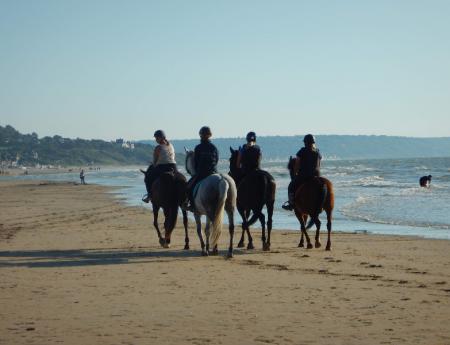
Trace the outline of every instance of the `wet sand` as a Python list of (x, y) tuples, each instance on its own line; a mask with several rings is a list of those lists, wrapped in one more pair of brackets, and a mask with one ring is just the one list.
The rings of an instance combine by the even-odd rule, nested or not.
[[(149, 208), (124, 206), (106, 187), (32, 181), (0, 181), (0, 344), (334, 344), (450, 344), (450, 241), (361, 234), (334, 234), (333, 250), (297, 248), (299, 232), (275, 230), (272, 234), (272, 252), (261, 252), (260, 231), (254, 230), (256, 250), (236, 249), (234, 259), (224, 259), (228, 232), (225, 227), (220, 240), (221, 255), (217, 257), (200, 257), (198, 239), (192, 221), (190, 225), (190, 251), (184, 251), (184, 233), (180, 227), (175, 229), (170, 250), (159, 247)], [(235, 244), (241, 234), (238, 226)], [(324, 232), (322, 242), (327, 242)]]

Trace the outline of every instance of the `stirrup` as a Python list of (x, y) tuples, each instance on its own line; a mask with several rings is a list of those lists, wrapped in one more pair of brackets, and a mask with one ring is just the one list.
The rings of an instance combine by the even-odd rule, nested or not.
[(294, 208), (292, 204), (288, 201), (286, 201), (282, 206), (283, 209), (285, 210), (292, 211)]
[(148, 203), (150, 202), (151, 198), (148, 194), (147, 194), (143, 196), (142, 199), (143, 202)]

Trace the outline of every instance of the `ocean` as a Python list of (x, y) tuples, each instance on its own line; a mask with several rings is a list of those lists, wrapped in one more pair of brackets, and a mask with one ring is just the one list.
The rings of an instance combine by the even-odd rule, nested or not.
[[(368, 160), (322, 160), (322, 175), (333, 182), (335, 190), (335, 205), (333, 225), (333, 231), (360, 232), (379, 234), (420, 236), (427, 238), (450, 239), (450, 157), (443, 158), (372, 159)], [(128, 205), (145, 207), (150, 211), (149, 205), (142, 202), (141, 198), (145, 191), (143, 176), (138, 167), (123, 167), (121, 168), (107, 168), (96, 171), (86, 170), (86, 182), (110, 186), (120, 187), (113, 192)], [(268, 171), (275, 177), (277, 185), (276, 203), (273, 227), (277, 229), (299, 229), (299, 224), (293, 212), (281, 210), (281, 205), (287, 198), (287, 187), (289, 183), (289, 176), (286, 166), (287, 162), (273, 161), (262, 161), (262, 168)], [(0, 177), (0, 179), (41, 179), (79, 182), (79, 172), (69, 173), (11, 177)], [(432, 174), (431, 188), (420, 188), (418, 181), (421, 176)], [(219, 170), (223, 173), (228, 172), (228, 160), (220, 161)], [(236, 213), (236, 223), (240, 224), (240, 216)], [(325, 215), (321, 214), (321, 219), (325, 222)], [(181, 172), (185, 173), (184, 167), (180, 167)]]

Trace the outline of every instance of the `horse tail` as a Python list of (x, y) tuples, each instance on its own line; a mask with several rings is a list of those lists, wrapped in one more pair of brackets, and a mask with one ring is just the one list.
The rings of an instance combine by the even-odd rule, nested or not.
[(219, 182), (218, 191), (218, 198), (215, 212), (214, 213), (214, 217), (212, 220), (212, 230), (210, 234), (210, 247), (213, 248), (216, 246), (220, 236), (222, 228), (223, 219), (225, 203), (226, 202), (229, 186), (228, 182), (222, 177)]

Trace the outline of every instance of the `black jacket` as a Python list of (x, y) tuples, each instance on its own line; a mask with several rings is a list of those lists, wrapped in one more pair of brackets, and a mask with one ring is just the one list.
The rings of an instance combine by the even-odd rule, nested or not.
[(218, 149), (209, 141), (203, 141), (195, 147), (195, 165), (196, 175), (200, 177), (205, 177), (217, 172), (217, 165), (219, 158)]
[(320, 176), (320, 161), (322, 157), (319, 150), (315, 149), (311, 150), (304, 147), (297, 152), (297, 155), (300, 159), (300, 170), (298, 174), (300, 177), (304, 177), (309, 178), (309, 177)]
[(241, 165), (243, 170), (248, 172), (260, 168), (260, 165), (261, 151), (260, 147), (257, 145), (250, 146), (244, 145), (241, 150)]

